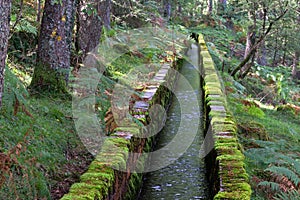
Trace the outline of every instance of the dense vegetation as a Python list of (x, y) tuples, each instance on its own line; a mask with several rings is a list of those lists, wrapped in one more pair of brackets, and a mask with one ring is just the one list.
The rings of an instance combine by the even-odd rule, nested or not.
[[(78, 179), (93, 157), (85, 148), (76, 133), (73, 120), (70, 96), (72, 83), (80, 73), (86, 55), (100, 43), (134, 28), (153, 27), (179, 31), (188, 37), (192, 32), (204, 34), (211, 53), (222, 78), (228, 101), (239, 127), (239, 137), (244, 147), (244, 152), (247, 158), (247, 169), (253, 189), (253, 199), (300, 199), (300, 162), (299, 157), (300, 125), (300, 91), (299, 87), (300, 71), (299, 67), (300, 43), (300, 2), (296, 0), (288, 1), (226, 0), (214, 1), (188, 0), (168, 1), (132, 1), (60, 0), (17, 0), (12, 2), (10, 15), (8, 9), (11, 1), (0, 0), (0, 100), (2, 104), (0, 112), (0, 196), (4, 199), (58, 199), (67, 192), (70, 184)], [(124, 54), (108, 65), (97, 89), (96, 111), (100, 119), (104, 121), (110, 106), (111, 90), (116, 82), (123, 79), (135, 66), (144, 65), (149, 66), (144, 74), (148, 78), (160, 68), (154, 63), (167, 62), (179, 53), (173, 50), (166, 52), (153, 48), (131, 50), (125, 45), (117, 46)], [(162, 44), (167, 38), (157, 38)]]

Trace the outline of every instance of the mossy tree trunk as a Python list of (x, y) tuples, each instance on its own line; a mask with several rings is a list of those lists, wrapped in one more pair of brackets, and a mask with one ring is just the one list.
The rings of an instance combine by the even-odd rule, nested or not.
[(30, 88), (43, 92), (48, 91), (58, 93), (63, 93), (67, 91), (66, 87), (68, 82), (68, 78), (70, 66), (70, 57), (72, 34), (74, 19), (75, 0), (64, 0), (58, 1), (50, 0), (46, 0), (44, 10), (38, 44), (37, 63), (34, 72)]
[(2, 96), (4, 88), (4, 75), (5, 63), (6, 59), (8, 42), (9, 30), (10, 15), (11, 5), (11, 0), (0, 0), (0, 108), (2, 104)]

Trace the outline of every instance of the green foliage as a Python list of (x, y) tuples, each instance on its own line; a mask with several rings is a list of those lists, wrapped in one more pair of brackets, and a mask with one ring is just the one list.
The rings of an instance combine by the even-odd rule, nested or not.
[(22, 19), (22, 21), (21, 19), (17, 25), (16, 24), (15, 31), (18, 32), (24, 32), (30, 34), (34, 35), (32, 36), (36, 36), (38, 35), (37, 28), (36, 26), (35, 26), (27, 20), (26, 19)]
[(298, 191), (294, 190), (290, 191), (284, 192), (280, 192), (276, 197), (273, 198), (276, 200), (290, 199), (291, 200), (300, 200), (300, 196)]
[(247, 112), (251, 115), (259, 118), (263, 118), (265, 117), (265, 113), (259, 108), (254, 106), (250, 106), (247, 110)]
[[(71, 111), (71, 102), (46, 98), (35, 99), (31, 98), (24, 99), (20, 91), (16, 86), (13, 91), (22, 97), (22, 103), (26, 102), (25, 104), (27, 111), (31, 113), (33, 117), (30, 117), (21, 110), (15, 115), (7, 112), (11, 106), (6, 92), (5, 99), (2, 112), (5, 114), (0, 116), (0, 139), (1, 153), (10, 154), (13, 160), (12, 164), (7, 172), (1, 171), (5, 174), (6, 179), (1, 186), (0, 191), (0, 196), (4, 199), (50, 199), (50, 190), (58, 180), (55, 176), (64, 164), (74, 162), (69, 156), (76, 147), (78, 150), (82, 148), (80, 141), (74, 129), (73, 122), (66, 116), (72, 116)], [(11, 78), (7, 72), (6, 86), (11, 86), (14, 84), (20, 84), (16, 77)], [(65, 178), (71, 175), (64, 174)]]
[(29, 96), (29, 94), (28, 92), (21, 81), (12, 73), (11, 69), (6, 66), (5, 71), (5, 84), (3, 97), (3, 101), (5, 105), (5, 106), (2, 111), (8, 113), (12, 114), (14, 108), (14, 104), (16, 103), (17, 100), (22, 106), (22, 104), (26, 106), (27, 105), (27, 101), (25, 98)]

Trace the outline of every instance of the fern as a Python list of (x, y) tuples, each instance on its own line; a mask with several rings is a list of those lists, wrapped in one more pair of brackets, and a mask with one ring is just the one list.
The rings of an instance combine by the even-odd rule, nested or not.
[(25, 98), (29, 96), (29, 94), (23, 83), (20, 81), (18, 77), (14, 75), (12, 71), (6, 65), (5, 72), (5, 84), (3, 97), (3, 101), (6, 109), (11, 112), (14, 104), (16, 100), (19, 101), (20, 104), (27, 105), (27, 102)]
[(273, 198), (276, 200), (300, 200), (300, 195), (298, 191), (294, 190), (290, 191), (286, 192), (288, 193), (281, 192), (275, 197)]
[(268, 168), (264, 171), (272, 172), (270, 173), (286, 177), (293, 182), (293, 184), (297, 186), (299, 184), (300, 180), (299, 174), (298, 176), (294, 171), (293, 171), (286, 167), (284, 167), (278, 166), (280, 167), (274, 166), (272, 166)]
[(279, 191), (280, 189), (280, 185), (278, 183), (266, 181), (263, 181), (259, 183), (258, 186), (261, 186), (271, 188), (271, 190), (275, 191)]

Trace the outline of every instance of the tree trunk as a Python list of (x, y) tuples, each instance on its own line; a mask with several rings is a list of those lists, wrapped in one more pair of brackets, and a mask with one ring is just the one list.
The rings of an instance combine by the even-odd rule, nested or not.
[(99, 3), (99, 8), (98, 13), (100, 16), (102, 20), (102, 24), (107, 30), (111, 29), (111, 23), (110, 19), (111, 15), (111, 0), (106, 0), (102, 3)]
[(288, 44), (287, 39), (287, 35), (284, 37), (282, 51), (283, 49), (283, 56), (281, 62), (282, 65), (285, 65), (286, 61), (287, 47), (287, 42)]
[(30, 88), (40, 91), (48, 91), (62, 93), (66, 92), (70, 65), (70, 56), (74, 18), (75, 0), (61, 0), (61, 2), (55, 3), (51, 0), (46, 0), (44, 10), (41, 27), (38, 45), (37, 62), (34, 72)]
[(218, 6), (217, 10), (218, 9), (217, 13), (219, 14), (217, 15), (223, 15), (225, 12), (227, 5), (227, 0), (219, 0)]
[[(292, 71), (292, 75), (293, 79), (297, 79), (300, 80), (300, 70), (299, 72), (297, 68), (299, 65), (300, 51), (300, 47), (297, 45), (295, 48), (295, 53), (293, 61)], [(298, 9), (297, 7), (298, 15), (297, 21), (298, 25), (300, 22), (300, 0), (298, 3)], [(299, 33), (300, 29), (298, 26), (295, 31)]]
[(166, 19), (169, 20), (170, 20), (171, 16), (171, 4), (169, 0), (164, 0), (164, 6), (163, 4), (164, 8), (164, 17), (168, 18)]
[[(251, 51), (255, 43), (255, 39), (256, 35), (255, 29), (256, 25), (251, 25), (253, 26), (249, 26), (248, 29), (247, 37), (246, 46), (244, 57), (245, 60), (249, 54), (252, 61), (254, 61), (252, 57), (255, 55), (255, 51), (252, 52)], [(249, 63), (246, 63), (240, 70), (240, 77), (244, 77), (249, 71), (253, 62)], [(251, 54), (249, 53), (251, 52)]]
[[(80, 0), (77, 9), (77, 34), (77, 52), (82, 52), (79, 62), (82, 63), (85, 56), (99, 44), (102, 33), (103, 25), (106, 29), (110, 29), (110, 22), (111, 4), (111, 0), (105, 0), (101, 2), (97, 0), (87, 0), (89, 1)], [(88, 3), (93, 6), (89, 9), (94, 9), (90, 11), (84, 11)]]
[(293, 62), (292, 73), (292, 75), (293, 79), (297, 79), (300, 80), (300, 71), (297, 70), (298, 64), (299, 66), (299, 62), (300, 52), (298, 51), (296, 51), (295, 54)]
[(9, 29), (10, 16), (11, 6), (11, 0), (0, 0), (0, 108), (2, 105), (2, 96), (4, 89), (4, 72), (6, 60), (7, 50), (8, 45)]
[(276, 65), (276, 60), (278, 49), (278, 29), (276, 30), (275, 39), (275, 45), (273, 57), (272, 66), (273, 67), (277, 66)]
[(213, 0), (208, 0), (208, 15), (211, 15), (213, 10)]
[[(259, 52), (259, 56), (257, 60), (258, 64), (265, 66), (267, 65), (267, 55), (265, 41), (264, 39), (261, 44), (260, 50)], [(267, 14), (267, 10), (265, 7), (263, 10), (263, 23), (262, 34), (264, 33), (266, 28)]]
[(42, 6), (42, 4), (41, 0), (36, 0), (37, 17), (36, 20), (39, 24), (41, 17), (41, 13), (42, 7), (41, 9)]

